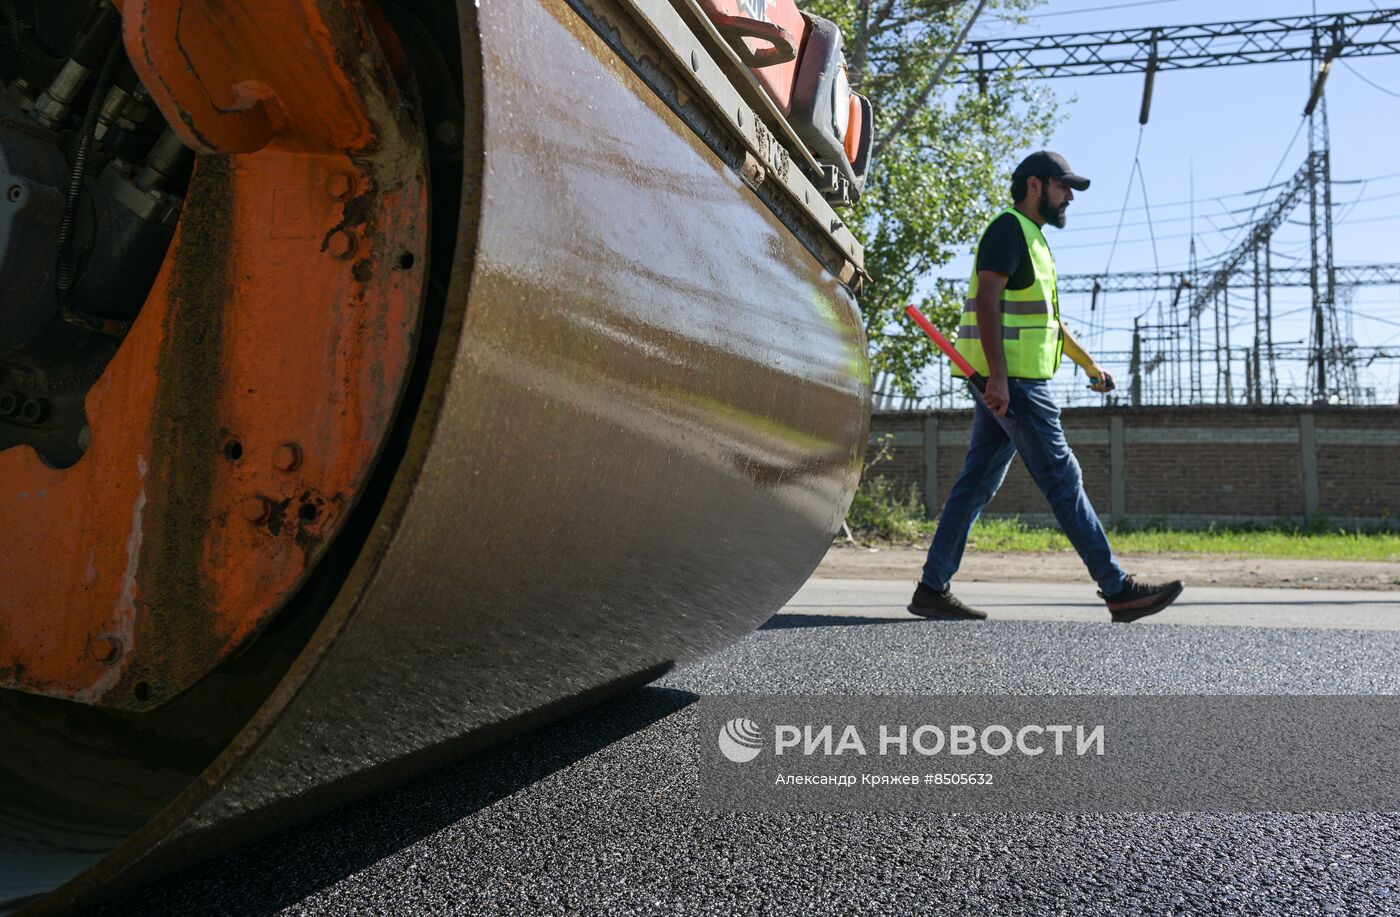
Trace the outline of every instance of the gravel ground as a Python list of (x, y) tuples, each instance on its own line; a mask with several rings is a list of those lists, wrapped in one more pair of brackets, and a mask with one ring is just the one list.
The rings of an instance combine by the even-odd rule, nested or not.
[(999, 621), (973, 626), (905, 620), (810, 617), (804, 625), (788, 614), (717, 655), (677, 670), (656, 684), (113, 903), (113, 913), (802, 914), (824, 913), (1343, 914), (1400, 913), (1400, 814), (857, 815), (726, 815), (700, 812), (696, 795), (695, 700), (712, 693), (1397, 693), (1400, 689), (1400, 632), (1309, 628), (1127, 627), (1089, 623)]
[[(1183, 578), (1192, 583), (1231, 587), (1326, 589), (1400, 590), (1400, 564), (1370, 561), (1232, 557), (1224, 555), (1183, 553), (1118, 556), (1122, 568), (1149, 581)], [(956, 582), (1088, 582), (1088, 576), (1077, 554), (1071, 551), (1042, 554), (1005, 554), (971, 550), (966, 554)], [(825, 556), (815, 575), (819, 577), (917, 580), (926, 558), (927, 546), (891, 546), (874, 549), (838, 543)]]

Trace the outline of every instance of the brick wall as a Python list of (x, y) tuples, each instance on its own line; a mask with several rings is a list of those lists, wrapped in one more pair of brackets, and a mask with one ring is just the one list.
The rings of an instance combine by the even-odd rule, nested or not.
[[(1061, 421), (1084, 471), (1086, 490), (1102, 518), (1135, 525), (1156, 520), (1188, 526), (1235, 522), (1300, 521), (1321, 515), (1340, 525), (1400, 525), (1400, 407), (1267, 406), (1255, 407), (1200, 406), (1196, 407), (1094, 408), (1065, 409)], [(887, 477), (904, 493), (917, 486), (933, 516), (962, 468), (970, 430), (971, 409), (877, 414), (873, 421), (871, 459), (880, 436), (890, 435), (889, 456), (867, 473)], [(1049, 520), (1048, 506), (1019, 461), (1014, 461), (1003, 486), (987, 510), (989, 515), (1018, 515), (1031, 520)]]

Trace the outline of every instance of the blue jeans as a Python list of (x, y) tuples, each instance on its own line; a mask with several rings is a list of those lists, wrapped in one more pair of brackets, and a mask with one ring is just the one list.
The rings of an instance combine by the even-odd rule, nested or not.
[(1113, 554), (1103, 527), (1083, 488), (1081, 468), (1065, 437), (1059, 420), (1060, 410), (1049, 395), (1049, 381), (1013, 380), (1008, 381), (1010, 404), (1007, 418), (997, 418), (973, 391), (975, 407), (970, 444), (964, 467), (942, 508), (921, 581), (938, 592), (947, 589), (961, 562), (970, 528), (1003, 481), (1012, 458), (1018, 452), (1062, 528), (1105, 596), (1121, 591), (1126, 577)]

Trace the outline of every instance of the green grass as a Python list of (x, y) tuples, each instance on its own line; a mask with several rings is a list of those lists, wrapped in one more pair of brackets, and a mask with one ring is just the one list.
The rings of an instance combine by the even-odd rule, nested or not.
[[(1400, 562), (1400, 532), (1360, 532), (1330, 528), (1324, 522), (1305, 528), (1285, 523), (1268, 526), (1213, 527), (1200, 530), (1181, 530), (1154, 526), (1145, 528), (1111, 531), (1110, 536), (1115, 552), (1125, 554), (1195, 553), (1227, 554), (1243, 556)], [(1037, 552), (1071, 550), (1069, 542), (1058, 529), (1031, 526), (1014, 519), (979, 520), (971, 535), (971, 543), (976, 549), (1011, 552)]]
[[(1221, 526), (1198, 530), (1171, 529), (1160, 525), (1110, 531), (1114, 551), (1121, 554), (1202, 553), (1242, 556), (1400, 562), (1400, 531), (1363, 532), (1340, 529), (1321, 519), (1304, 528), (1287, 522), (1255, 526)], [(900, 499), (887, 480), (878, 477), (862, 482), (846, 519), (858, 539), (869, 544), (926, 544), (934, 529), (934, 522), (923, 519), (922, 500), (917, 490)], [(980, 519), (970, 534), (969, 548), (982, 551), (1038, 553), (1072, 550), (1068, 541), (1058, 528), (1033, 526), (1014, 518)]]
[(932, 534), (933, 524), (925, 520), (921, 496), (915, 488), (903, 500), (894, 493), (889, 482), (881, 476), (862, 481), (854, 497), (846, 518), (847, 523), (858, 538), (866, 542), (900, 544), (919, 541)]

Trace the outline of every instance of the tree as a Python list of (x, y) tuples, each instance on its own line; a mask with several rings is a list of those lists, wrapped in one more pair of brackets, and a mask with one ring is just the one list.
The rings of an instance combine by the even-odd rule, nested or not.
[(866, 285), (860, 304), (872, 352), (872, 368), (906, 394), (914, 395), (915, 375), (933, 360), (943, 359), (931, 342), (910, 327), (902, 308), (915, 301), (942, 330), (956, 328), (965, 292), (930, 289), (930, 274), (973, 246), (993, 213), (1009, 203), (1010, 171), (1026, 152), (1044, 145), (1058, 118), (1055, 99), (1047, 89), (1005, 72), (990, 77), (984, 94), (974, 85), (955, 85), (949, 82), (963, 62), (957, 57), (947, 62), (948, 52), (974, 12), (1017, 17), (1040, 0), (991, 0), (983, 3), (940, 0), (805, 0), (803, 9), (834, 21), (842, 29), (851, 85), (870, 99), (875, 112), (874, 157), (862, 198), (846, 222), (865, 246), (867, 269), (874, 281)]

